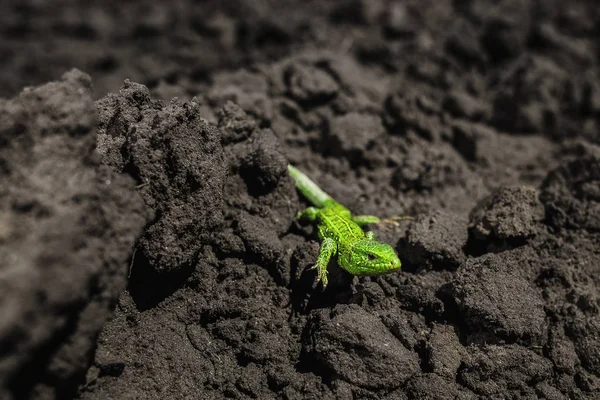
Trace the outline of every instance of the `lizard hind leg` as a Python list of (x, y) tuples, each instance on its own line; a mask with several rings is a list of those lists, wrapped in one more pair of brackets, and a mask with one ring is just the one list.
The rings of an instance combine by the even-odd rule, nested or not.
[(315, 221), (317, 218), (319, 213), (319, 209), (315, 207), (309, 207), (304, 210), (298, 213), (296, 217), (298, 220), (311, 221)]
[(382, 219), (376, 216), (370, 215), (360, 215), (358, 216), (353, 216), (352, 221), (356, 223), (362, 227), (369, 224), (385, 224), (398, 225), (398, 221), (409, 220), (413, 220), (414, 218), (410, 216), (396, 216)]
[(398, 226), (398, 221), (410, 220), (414, 220), (414, 217), (410, 216), (394, 216), (392, 217), (386, 218), (382, 220), (381, 219), (381, 223), (389, 224), (393, 225)]
[(359, 216), (354, 216), (352, 217), (352, 221), (362, 227), (369, 224), (376, 224), (381, 222), (380, 218), (376, 216), (370, 215), (357, 215)]
[(336, 253), (337, 249), (336, 243), (333, 239), (329, 238), (324, 238), (321, 244), (316, 264), (310, 269), (317, 269), (317, 282), (321, 282), (323, 286), (323, 289), (325, 289), (328, 283), (328, 279), (327, 274), (328, 274), (327, 267), (332, 256)]

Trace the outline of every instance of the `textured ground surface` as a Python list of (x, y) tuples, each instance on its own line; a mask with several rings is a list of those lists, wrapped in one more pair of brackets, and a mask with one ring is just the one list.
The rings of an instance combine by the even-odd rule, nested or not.
[[(183, 0), (159, 3), (61, 2), (13, 2), (0, 17), (0, 95), (12, 100), (0, 100), (0, 395), (10, 398), (153, 399), (271, 399), (598, 399), (600, 394), (600, 9), (592, 2), (485, 1), (208, 1), (197, 4)], [(304, 206), (285, 170), (289, 160), (358, 214), (415, 215), (415, 220), (390, 230), (372, 227), (378, 237), (396, 247), (404, 264), (400, 272), (376, 278), (354, 278), (332, 265), (329, 286), (324, 292), (314, 286), (313, 265), (318, 248), (312, 228), (293, 221), (294, 214)], [(23, 86), (55, 80), (75, 66), (92, 77), (73, 70), (58, 81), (19, 94)]]

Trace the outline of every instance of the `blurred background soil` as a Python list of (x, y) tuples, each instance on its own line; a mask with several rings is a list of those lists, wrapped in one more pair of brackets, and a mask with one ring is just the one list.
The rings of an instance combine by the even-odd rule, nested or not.
[[(315, 1), (18, 1), (0, 0), (0, 399), (83, 399), (600, 399), (600, 10), (595, 1), (403, 1), (381, 0)], [(308, 204), (297, 194), (285, 168), (291, 161), (356, 214), (415, 216), (395, 228), (371, 227), (379, 239), (395, 246), (404, 265), (399, 272), (381, 277), (353, 277), (331, 264), (328, 290), (315, 287), (313, 265), (319, 247), (313, 228), (294, 221), (295, 214)]]

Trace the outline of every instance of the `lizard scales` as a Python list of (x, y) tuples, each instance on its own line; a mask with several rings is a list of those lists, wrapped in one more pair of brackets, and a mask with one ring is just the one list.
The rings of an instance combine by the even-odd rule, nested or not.
[(327, 286), (327, 266), (332, 256), (338, 254), (338, 264), (341, 268), (354, 275), (380, 275), (396, 270), (401, 267), (401, 262), (392, 247), (376, 240), (373, 232), (365, 232), (362, 227), (368, 224), (382, 222), (378, 217), (369, 215), (355, 216), (345, 207), (336, 201), (321, 189), (302, 172), (290, 164), (287, 169), (294, 180), (299, 191), (314, 205), (299, 213), (298, 218), (316, 222), (319, 236), (322, 241), (316, 264), (313, 268), (318, 270), (317, 280), (322, 282), (323, 286)]

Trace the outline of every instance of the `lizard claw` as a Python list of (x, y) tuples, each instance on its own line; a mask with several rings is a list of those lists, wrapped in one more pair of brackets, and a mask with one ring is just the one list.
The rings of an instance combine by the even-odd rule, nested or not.
[(318, 275), (315, 280), (315, 283), (317, 286), (320, 281), (322, 285), (322, 290), (323, 292), (326, 288), (328, 284), (327, 272), (323, 274), (318, 274)]
[(380, 224), (383, 224), (383, 229), (385, 230), (389, 230), (389, 225), (395, 226), (399, 226), (399, 222), (397, 221), (410, 220), (414, 220), (414, 218), (410, 216), (395, 216), (393, 217), (392, 217), (381, 220)]
[(309, 268), (309, 270), (313, 270), (316, 269), (318, 270), (317, 275), (315, 278), (314, 285), (318, 285), (320, 281), (322, 284), (322, 288), (324, 291), (328, 283), (328, 279), (327, 274), (328, 276), (328, 270), (319, 268), (319, 264), (318, 263)]
[(398, 221), (407, 220), (414, 220), (414, 217), (410, 216), (396, 216), (388, 218), (387, 218), (382, 221), (389, 221), (392, 223), (397, 223)]
[(328, 283), (328, 271), (325, 269), (321, 269), (318, 263), (317, 263), (307, 269), (309, 270), (313, 270), (317, 269), (318, 270), (317, 275), (315, 278), (314, 285), (318, 285), (320, 281), (322, 284), (322, 290), (326, 290), (325, 289)]

